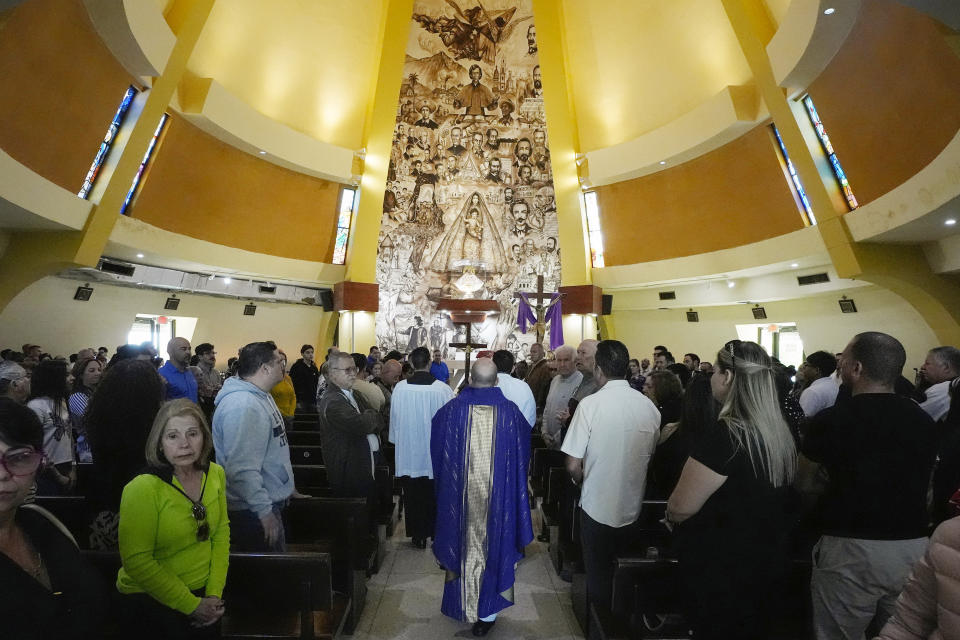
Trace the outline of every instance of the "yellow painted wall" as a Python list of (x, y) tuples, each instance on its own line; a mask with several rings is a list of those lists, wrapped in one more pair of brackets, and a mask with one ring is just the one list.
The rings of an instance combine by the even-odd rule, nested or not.
[(676, 167), (631, 180), (597, 188), (603, 230), (606, 266), (612, 266), (672, 258), (719, 250), (747, 244), (801, 229), (803, 223), (766, 127), (761, 126), (720, 148)]
[(372, 97), (370, 78), (377, 70), (380, 42), (376, 41), (383, 3), (379, 0), (269, 0), (229, 0), (215, 5), (189, 64), (189, 71), (201, 77), (213, 77), (231, 92), (265, 115), (325, 142), (353, 149), (361, 148), (367, 106)]
[(581, 153), (630, 140), (665, 124), (696, 107), (729, 85), (745, 84), (751, 80), (751, 74), (720, 2), (711, 0), (563, 0), (570, 82), (579, 132)]
[[(89, 302), (79, 302), (72, 299), (79, 281), (48, 277), (35, 282), (16, 297), (0, 315), (0, 324), (3, 328), (0, 344), (4, 347), (16, 347), (28, 341), (40, 344), (51, 354), (67, 355), (87, 346), (107, 346), (113, 352), (117, 345), (126, 343), (127, 335), (137, 313), (169, 315), (162, 307), (168, 294), (161, 291), (143, 290), (93, 283), (94, 292)], [(257, 302), (256, 316), (242, 316), (244, 301), (178, 293), (182, 301), (175, 315), (198, 318), (192, 341), (193, 345), (211, 341), (216, 347), (221, 365), (243, 345), (256, 340), (274, 340), (292, 360), (298, 357), (300, 346), (305, 343), (316, 344), (324, 317), (334, 314), (315, 307)]]
[(295, 172), (261, 160), (224, 143), (200, 130), (178, 116), (173, 115), (138, 196), (130, 212), (133, 217), (167, 230), (231, 247), (288, 258), (325, 262), (332, 261), (338, 202), (341, 185)]
[(925, 15), (889, 0), (873, 0), (863, 3), (860, 15), (845, 43), (828, 67), (808, 88), (860, 205), (864, 204), (893, 189), (918, 172), (939, 154), (960, 128), (960, 57), (954, 55), (934, 21)]
[[(928, 350), (938, 344), (933, 332), (918, 313), (902, 299), (891, 292), (878, 288), (862, 288), (845, 292), (854, 301), (859, 311), (855, 314), (841, 314), (837, 301), (844, 292), (839, 292), (831, 295), (764, 303), (769, 323), (796, 322), (806, 353), (822, 349), (838, 353), (856, 333), (873, 330), (885, 332), (901, 340), (907, 352), (906, 378), (913, 380), (912, 367), (920, 367)], [(685, 352), (695, 352), (703, 359), (714, 360), (717, 351), (726, 341), (737, 337), (735, 324), (755, 324), (749, 305), (735, 305), (711, 307), (692, 307), (699, 312), (700, 323), (686, 323), (685, 309), (631, 311), (617, 310), (617, 298), (614, 292), (614, 322), (617, 338), (625, 343), (633, 357), (651, 357), (652, 348), (658, 344), (665, 344), (679, 360)]]
[(81, 0), (32, 0), (21, 4), (8, 12), (0, 23), (0, 148), (24, 165), (56, 184), (73, 192), (78, 191), (121, 99), (133, 80), (113, 57), (94, 31)]

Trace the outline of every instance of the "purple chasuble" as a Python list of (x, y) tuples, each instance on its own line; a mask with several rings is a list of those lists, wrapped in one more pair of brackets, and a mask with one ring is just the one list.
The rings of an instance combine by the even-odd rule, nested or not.
[(437, 515), (433, 549), (436, 559), (447, 570), (441, 612), (460, 621), (474, 622), (512, 605), (516, 563), (521, 559), (523, 549), (534, 539), (527, 490), (527, 473), (530, 455), (529, 424), (516, 404), (506, 399), (500, 389), (468, 387), (436, 413), (432, 421), (431, 453), (437, 499)]

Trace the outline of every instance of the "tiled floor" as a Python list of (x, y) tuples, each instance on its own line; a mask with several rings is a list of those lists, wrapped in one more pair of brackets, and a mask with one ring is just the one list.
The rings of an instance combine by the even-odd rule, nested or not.
[[(369, 580), (366, 606), (354, 638), (358, 640), (388, 640), (395, 639), (428, 640), (444, 638), (472, 638), (469, 624), (456, 621), (442, 615), (440, 609), (444, 574), (438, 567), (429, 548), (425, 550), (414, 549), (405, 535), (402, 522), (387, 543), (388, 550), (381, 570)], [(584, 637), (572, 613), (570, 586), (558, 578), (550, 562), (545, 544), (535, 541), (526, 549), (526, 556), (519, 564), (515, 589), (516, 603), (499, 614), (496, 625), (488, 636), (491, 640), (522, 639), (571, 639)], [(535, 512), (534, 530), (539, 530)]]

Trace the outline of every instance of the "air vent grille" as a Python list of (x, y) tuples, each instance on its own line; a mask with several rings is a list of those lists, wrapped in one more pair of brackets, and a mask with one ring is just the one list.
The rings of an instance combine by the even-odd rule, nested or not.
[(658, 293), (660, 300), (676, 300), (676, 291), (662, 291)]
[(819, 273), (807, 275), (797, 277), (798, 284), (802, 286), (815, 284), (829, 282), (830, 279), (827, 273)]
[(105, 260), (101, 260), (98, 266), (98, 269), (103, 272), (130, 277), (135, 273), (135, 266), (112, 262)]
[(262, 294), (276, 294), (276, 286), (272, 286), (260, 285), (259, 288), (259, 292)]

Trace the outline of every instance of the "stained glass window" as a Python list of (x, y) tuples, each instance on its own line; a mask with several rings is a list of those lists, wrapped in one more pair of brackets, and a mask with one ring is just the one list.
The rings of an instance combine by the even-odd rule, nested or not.
[(344, 188), (341, 193), (337, 227), (333, 257), (333, 264), (345, 264), (346, 252), (352, 216), (356, 198), (356, 189), (352, 188)]
[(812, 226), (817, 224), (816, 218), (813, 212), (797, 172), (789, 157), (787, 150), (776, 126), (771, 124), (772, 129), (779, 146), (780, 151), (789, 173), (792, 182), (799, 197), (809, 222)]
[(83, 199), (87, 198), (98, 176), (103, 163), (116, 137), (134, 98), (138, 91), (131, 85), (127, 90), (111, 122), (81, 187), (78, 196)]
[(840, 163), (811, 98), (808, 94), (802, 99), (822, 147), (830, 163), (831, 167), (851, 211), (856, 209), (859, 205)]
[(586, 192), (584, 196), (589, 244), (591, 257), (591, 263), (593, 267), (601, 268), (605, 266), (604, 259), (603, 237), (600, 224), (598, 200), (596, 192)]
[(169, 118), (168, 114), (164, 113), (161, 118), (137, 171), (120, 211), (121, 214), (126, 214), (135, 195), (139, 186), (146, 168), (148, 166), (156, 147), (159, 138)]

